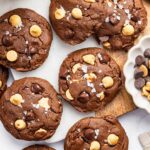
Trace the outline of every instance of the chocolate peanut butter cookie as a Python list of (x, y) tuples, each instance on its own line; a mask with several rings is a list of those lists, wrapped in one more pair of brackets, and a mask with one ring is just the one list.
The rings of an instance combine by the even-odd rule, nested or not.
[(79, 121), (70, 129), (67, 135), (65, 140), (65, 144), (64, 149), (67, 150), (128, 150), (128, 138), (123, 128), (117, 120), (117, 119), (111, 116), (105, 116), (107, 117), (99, 118), (86, 118)]
[(44, 140), (50, 138), (55, 132), (60, 122), (62, 111), (62, 105), (60, 100), (58, 99), (57, 94), (53, 87), (45, 80), (39, 78), (35, 78), (31, 77), (32, 78), (25, 78), (18, 80), (14, 81), (14, 82), (11, 87), (8, 88), (3, 95), (0, 102), (0, 117), (2, 122), (4, 126), (7, 130), (9, 132), (15, 137), (18, 139), (31, 140)]
[(87, 38), (93, 34), (95, 28), (99, 29), (101, 27), (100, 26), (104, 20), (104, 15), (103, 6), (102, 6), (100, 1), (90, 0), (51, 0), (50, 11), (50, 18), (52, 25), (54, 29), (61, 39), (68, 43), (72, 45), (75, 45), (80, 43), (86, 40), (86, 38)]
[(133, 45), (135, 39), (139, 36), (140, 32), (144, 29), (147, 23), (147, 14), (143, 4), (142, 0), (58, 0), (52, 0), (50, 8), (50, 19), (52, 23), (54, 29), (61, 39), (68, 43), (73, 45), (78, 44), (84, 41), (88, 37), (92, 35), (96, 36), (97, 39), (105, 48), (113, 50), (118, 50), (127, 49)]
[(99, 48), (89, 48), (85, 49), (79, 50), (70, 54), (63, 62), (60, 69), (59, 80), (59, 88), (61, 96), (67, 101), (71, 104), (79, 111), (83, 112), (100, 110), (114, 98), (118, 92), (122, 82), (121, 79), (121, 72), (119, 67), (113, 59), (103, 50)]
[(56, 150), (52, 148), (45, 145), (33, 145), (31, 146), (30, 146), (26, 148), (22, 149), (25, 150)]
[(0, 97), (1, 97), (3, 93), (6, 89), (7, 85), (6, 85), (8, 78), (8, 74), (9, 76), (8, 70), (4, 67), (0, 65)]
[(96, 33), (97, 38), (104, 47), (108, 49), (121, 50), (121, 49), (128, 50), (134, 44), (134, 40), (138, 37), (141, 32), (145, 27), (147, 24), (147, 14), (145, 8), (144, 8), (142, 0), (108, 0), (110, 1), (105, 0), (103, 3), (106, 17), (105, 20), (100, 28), (101, 29), (98, 29)]
[(41, 16), (35, 12), (31, 10), (27, 9), (23, 9), (19, 8), (11, 11), (7, 13), (0, 17), (0, 64), (1, 64), (7, 67), (10, 67), (17, 70), (18, 71), (27, 71), (32, 70), (37, 68), (42, 64), (43, 64), (48, 55), (52, 39), (52, 34), (50, 26), (46, 19)]

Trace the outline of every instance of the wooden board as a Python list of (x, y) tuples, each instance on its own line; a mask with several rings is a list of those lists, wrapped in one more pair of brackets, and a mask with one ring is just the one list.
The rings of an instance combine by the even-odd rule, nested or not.
[[(128, 112), (132, 111), (136, 108), (133, 102), (131, 97), (127, 92), (125, 89), (124, 85), (118, 94), (113, 101), (109, 104), (102, 110), (97, 112), (96, 115), (97, 116), (109, 115), (113, 115), (117, 117), (121, 116), (122, 115), (127, 113)], [(114, 52), (109, 52), (113, 58), (114, 58), (121, 68), (123, 71), (123, 67), (126, 61), (127, 57), (127, 52), (121, 51), (116, 51)], [(144, 36), (145, 35), (150, 35), (150, 0), (144, 0), (144, 4), (147, 10), (148, 14), (148, 24), (145, 30), (144, 31), (140, 36), (135, 42), (135, 45), (140, 39), (140, 38)]]

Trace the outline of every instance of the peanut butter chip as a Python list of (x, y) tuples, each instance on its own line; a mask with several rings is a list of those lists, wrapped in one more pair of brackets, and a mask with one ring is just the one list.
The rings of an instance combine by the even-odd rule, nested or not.
[(66, 11), (62, 8), (58, 8), (60, 9), (56, 9), (55, 13), (55, 17), (58, 21), (59, 20), (65, 17)]
[(75, 64), (72, 68), (72, 72), (75, 73), (76, 73), (76, 72), (80, 67), (81, 69), (81, 65), (82, 64), (79, 63)]
[(69, 100), (73, 100), (74, 99), (71, 94), (69, 90), (69, 88), (66, 92), (66, 96)]
[(87, 54), (89, 55), (84, 55), (83, 58), (84, 62), (88, 63), (89, 64), (94, 65), (95, 64), (95, 60), (96, 60), (95, 56), (91, 54)]
[(134, 34), (135, 30), (133, 26), (131, 25), (125, 25), (127, 26), (123, 27), (122, 31), (123, 35), (128, 36), (130, 36)]
[(46, 135), (47, 134), (47, 130), (46, 130), (42, 128), (38, 129), (35, 133), (35, 135), (38, 137), (42, 137)]
[(1, 88), (3, 84), (1, 80), (0, 81), (0, 88)]
[(72, 9), (72, 13), (71, 11), (72, 16), (76, 19), (81, 19), (83, 17), (81, 9), (77, 8)]
[(19, 130), (22, 130), (26, 128), (26, 124), (24, 120), (18, 119), (20, 120), (16, 120), (15, 123), (15, 128)]
[(24, 101), (21, 95), (19, 94), (14, 94), (16, 95), (12, 95), (10, 98), (10, 102), (15, 105), (17, 106), (21, 106), (21, 103), (25, 102)]
[(97, 96), (100, 100), (101, 102), (105, 97), (105, 96), (104, 92), (100, 92), (102, 93), (98, 93)]
[(20, 16), (16, 15), (12, 15), (9, 19), (10, 24), (15, 27), (17, 28), (18, 27), (22, 26), (22, 21)]
[(108, 42), (104, 42), (103, 45), (103, 47), (107, 49), (111, 49), (111, 44)]
[(94, 0), (84, 0), (85, 2), (92, 3), (97, 2)]
[(141, 65), (139, 68), (139, 71), (140, 69), (143, 73), (143, 77), (146, 77), (148, 74), (148, 70), (146, 66), (145, 65)]
[(11, 50), (6, 53), (6, 57), (8, 61), (13, 62), (17, 60), (18, 56), (17, 52), (13, 50)]
[(116, 145), (118, 143), (119, 139), (119, 137), (118, 136), (114, 134), (110, 134), (107, 138), (108, 144), (112, 146)]
[(109, 88), (113, 86), (114, 82), (113, 78), (109, 76), (107, 76), (103, 78), (102, 81), (103, 85), (105, 88)]
[(90, 146), (90, 150), (100, 150), (100, 143), (97, 141), (93, 141)]
[(41, 98), (38, 103), (39, 103), (39, 105), (47, 110), (50, 108), (49, 103), (48, 105), (49, 99), (50, 98)]
[(41, 28), (37, 25), (32, 25), (30, 29), (30, 34), (34, 37), (39, 37), (42, 33), (42, 32)]

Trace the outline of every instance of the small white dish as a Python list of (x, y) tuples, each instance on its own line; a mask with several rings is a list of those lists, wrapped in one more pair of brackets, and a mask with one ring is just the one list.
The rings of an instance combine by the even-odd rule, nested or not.
[(126, 63), (125, 63), (123, 71), (126, 79), (125, 84), (126, 89), (130, 95), (131, 95), (136, 106), (140, 108), (144, 109), (148, 112), (150, 113), (150, 103), (147, 98), (141, 95), (141, 91), (136, 89), (134, 85), (134, 81), (135, 81), (134, 77), (134, 73), (135, 59), (138, 55), (143, 55), (144, 51), (148, 48), (150, 48), (150, 36), (145, 36), (145, 38), (144, 36), (136, 46), (132, 47), (128, 54), (128, 58)]

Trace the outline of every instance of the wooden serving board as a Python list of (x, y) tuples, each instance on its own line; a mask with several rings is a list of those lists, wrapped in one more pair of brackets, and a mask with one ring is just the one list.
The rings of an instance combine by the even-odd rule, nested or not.
[[(114, 116), (118, 117), (122, 115), (127, 113), (128, 112), (132, 111), (137, 108), (136, 107), (133, 102), (132, 97), (129, 95), (125, 89), (125, 88), (124, 84), (122, 88), (120, 91), (113, 101), (104, 108), (103, 110), (96, 112), (96, 116), (110, 115), (114, 115)], [(114, 58), (119, 65), (122, 71), (127, 58), (127, 52), (121, 51), (113, 51), (115, 52), (109, 51), (110, 55)], [(140, 39), (140, 38), (144, 36), (145, 35), (150, 35), (150, 1), (148, 0), (143, 0), (145, 6), (148, 14), (148, 24), (146, 28), (139, 38), (135, 41), (135, 45)]]

